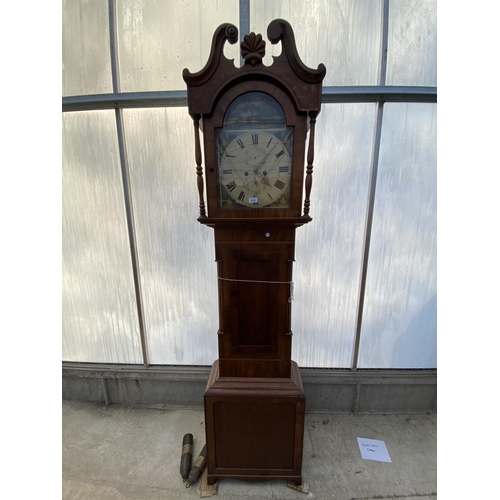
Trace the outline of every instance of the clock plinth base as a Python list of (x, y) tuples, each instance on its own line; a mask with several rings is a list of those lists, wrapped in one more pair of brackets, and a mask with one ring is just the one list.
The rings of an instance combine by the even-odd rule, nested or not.
[(207, 451), (208, 484), (213, 484), (217, 479), (230, 478), (251, 481), (266, 481), (274, 479), (283, 479), (299, 485), (303, 482), (301, 477), (305, 408), (305, 396), (297, 364), (292, 361), (290, 378), (220, 377), (219, 372), (219, 362), (216, 360), (212, 368), (204, 398)]

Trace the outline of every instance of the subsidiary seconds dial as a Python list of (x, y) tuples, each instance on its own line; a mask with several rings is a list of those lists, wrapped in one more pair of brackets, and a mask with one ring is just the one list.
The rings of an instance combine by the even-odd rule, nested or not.
[(292, 163), (290, 156), (284, 143), (273, 134), (260, 130), (242, 133), (232, 140), (225, 149), (220, 160), (218, 176), (220, 186), (223, 186), (231, 198), (238, 204), (248, 207), (265, 207), (281, 199), (285, 194), (291, 177)]

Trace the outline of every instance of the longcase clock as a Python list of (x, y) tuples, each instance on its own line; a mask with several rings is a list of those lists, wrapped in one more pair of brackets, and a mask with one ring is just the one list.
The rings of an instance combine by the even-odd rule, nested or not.
[[(244, 65), (239, 69), (223, 55), (224, 42), (237, 43), (238, 29), (230, 24), (222, 24), (214, 33), (210, 56), (204, 68), (195, 74), (184, 69), (183, 76), (188, 88), (188, 109), (194, 122), (196, 167), (199, 199), (199, 222), (214, 228), (219, 300), (218, 360), (213, 364), (204, 398), (207, 447), (208, 483), (227, 477), (249, 480), (285, 479), (301, 485), (305, 398), (297, 364), (291, 360), (291, 300), (293, 296), (292, 270), (296, 228), (311, 221), (309, 213), (314, 151), (314, 127), (321, 104), (321, 88), (326, 69), (321, 63), (316, 70), (306, 67), (298, 56), (293, 31), (288, 21), (278, 19), (271, 22), (267, 31), (268, 40), (275, 45), (281, 40), (282, 52), (268, 68), (261, 63), (266, 49), (262, 36), (252, 33), (244, 37), (240, 47)], [(203, 133), (204, 169), (202, 163), (200, 129)]]

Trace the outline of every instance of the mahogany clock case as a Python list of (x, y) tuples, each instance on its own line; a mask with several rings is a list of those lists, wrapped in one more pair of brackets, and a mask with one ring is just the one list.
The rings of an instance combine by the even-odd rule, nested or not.
[[(296, 228), (309, 222), (309, 196), (311, 192), (314, 149), (314, 125), (321, 106), (321, 89), (326, 70), (322, 64), (315, 70), (305, 66), (298, 55), (292, 28), (286, 20), (278, 19), (270, 23), (266, 34), (271, 43), (282, 42), (282, 52), (270, 66), (264, 66), (265, 44), (260, 35), (246, 35), (241, 45), (245, 64), (239, 69), (223, 55), (224, 42), (237, 43), (239, 33), (234, 25), (222, 24), (214, 34), (210, 56), (204, 68), (197, 73), (182, 72), (188, 88), (188, 108), (194, 123), (197, 184), (200, 201), (199, 222), (214, 228), (219, 300), (218, 359), (213, 365), (204, 398), (207, 447), (208, 484), (225, 477), (252, 480), (285, 479), (301, 485), (305, 398), (297, 364), (291, 360), (291, 296)], [(259, 137), (272, 140), (273, 129), (265, 123), (265, 112), (241, 112), (241, 133), (230, 134), (226, 124), (235, 122), (238, 131), (238, 116), (231, 115), (231, 105), (247, 94), (249, 106), (257, 93), (267, 95), (265, 99), (282, 112), (284, 134), (275, 133), (276, 144), (284, 151), (275, 152), (259, 142)], [(204, 169), (202, 163), (199, 127), (203, 130)], [(306, 167), (306, 138), (310, 128)], [(208, 216), (205, 210), (205, 181)], [(268, 196), (264, 203), (258, 198)]]

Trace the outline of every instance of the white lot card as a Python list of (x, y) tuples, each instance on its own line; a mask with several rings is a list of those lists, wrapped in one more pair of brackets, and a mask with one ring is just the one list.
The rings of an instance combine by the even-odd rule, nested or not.
[(362, 438), (357, 438), (362, 458), (368, 460), (372, 460), (384, 462), (392, 462), (390, 457), (386, 446), (384, 441)]

